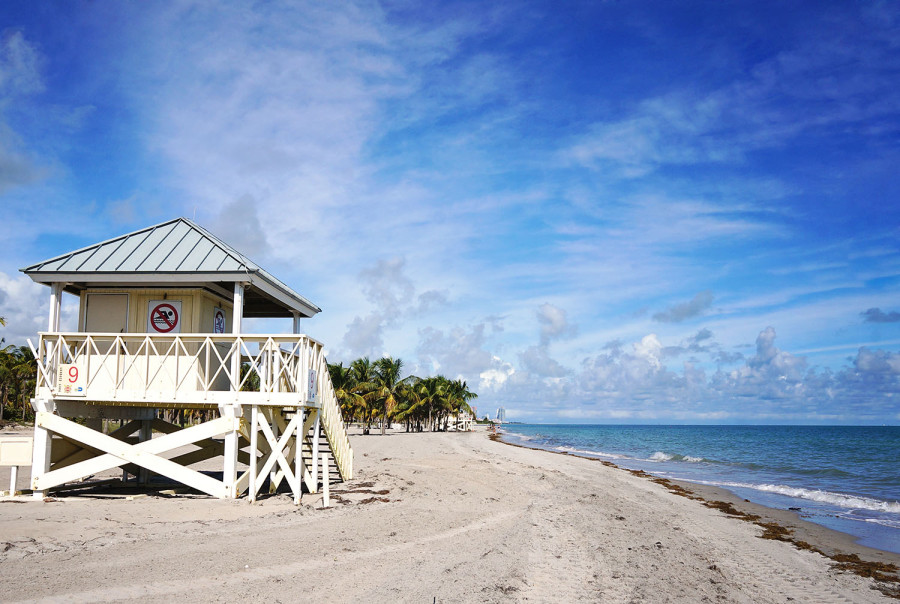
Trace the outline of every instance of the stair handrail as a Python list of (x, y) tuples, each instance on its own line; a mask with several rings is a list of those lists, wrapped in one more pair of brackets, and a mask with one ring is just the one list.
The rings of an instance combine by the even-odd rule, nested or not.
[(325, 434), (341, 478), (345, 481), (351, 480), (353, 475), (353, 452), (347, 431), (332, 383), (322, 345), (311, 339), (313, 357), (310, 364), (314, 367), (318, 376), (318, 399), (321, 420), (325, 430)]

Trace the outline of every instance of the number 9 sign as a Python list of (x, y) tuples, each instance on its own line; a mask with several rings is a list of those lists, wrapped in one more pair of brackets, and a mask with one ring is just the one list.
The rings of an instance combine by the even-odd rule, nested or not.
[(66, 396), (86, 396), (85, 382), (82, 369), (79, 364), (60, 364), (57, 372), (56, 391), (57, 396), (61, 395)]

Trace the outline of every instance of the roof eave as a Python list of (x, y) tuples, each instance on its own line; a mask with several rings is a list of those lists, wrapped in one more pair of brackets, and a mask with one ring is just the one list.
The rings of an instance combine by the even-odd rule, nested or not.
[(274, 298), (286, 306), (301, 313), (305, 317), (309, 318), (320, 312), (321, 309), (306, 299), (293, 295), (282, 288), (261, 276), (259, 273), (252, 273), (251, 283), (265, 293)]
[(84, 273), (31, 271), (22, 269), (34, 281), (41, 284), (66, 283), (101, 284), (105, 286), (113, 284), (125, 286), (182, 283), (186, 285), (201, 285), (212, 282), (236, 282), (249, 283), (290, 310), (298, 312), (305, 317), (309, 318), (320, 312), (320, 308), (304, 298), (293, 295), (266, 278), (258, 272), (198, 272), (194, 273), (180, 272), (149, 272), (129, 273), (107, 272)]

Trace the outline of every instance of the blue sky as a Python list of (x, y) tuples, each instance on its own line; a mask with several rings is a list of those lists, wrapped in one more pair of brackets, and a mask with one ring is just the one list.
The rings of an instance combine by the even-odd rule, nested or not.
[[(558, 422), (773, 423), (900, 423), (900, 144), (900, 8), (889, 2), (448, 2), (429, 7), (410, 2), (125, 3), (9, 1), (0, 6), (0, 231), (0, 308), (6, 341), (19, 343), (46, 325), (47, 292), (17, 272), (33, 262), (177, 216), (194, 218), (325, 309), (304, 328), (325, 343), (332, 361), (387, 354), (402, 358), (409, 373), (463, 377), (479, 394), (479, 412), (505, 407), (511, 420)], [(255, 331), (287, 331), (288, 324), (257, 322)]]

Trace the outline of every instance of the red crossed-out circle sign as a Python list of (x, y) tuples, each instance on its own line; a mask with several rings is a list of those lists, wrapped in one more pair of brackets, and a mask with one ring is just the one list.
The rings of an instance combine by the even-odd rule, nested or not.
[(177, 326), (179, 318), (177, 310), (170, 304), (164, 303), (156, 306), (151, 312), (151, 325), (154, 330), (161, 333), (166, 333), (170, 332)]

